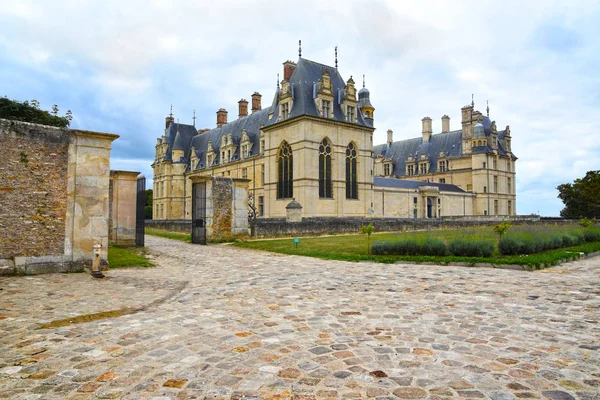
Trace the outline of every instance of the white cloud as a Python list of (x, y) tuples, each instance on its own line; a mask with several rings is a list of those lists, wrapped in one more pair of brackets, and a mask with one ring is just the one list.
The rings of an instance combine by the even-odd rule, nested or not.
[[(160, 135), (169, 104), (173, 103), (177, 117), (189, 123), (193, 109), (197, 109), (198, 126), (214, 127), (214, 111), (226, 106), (232, 119), (237, 112), (237, 101), (257, 90), (263, 94), (263, 105), (270, 104), (282, 61), (297, 58), (297, 39), (303, 39), (303, 57), (332, 65), (334, 45), (339, 45), (340, 72), (347, 78), (352, 74), (357, 83), (364, 72), (376, 112), (376, 142), (384, 142), (387, 128), (393, 128), (396, 140), (420, 135), (422, 116), (431, 116), (438, 131), (442, 114), (450, 114), (452, 129), (460, 128), (460, 109), (475, 94), (476, 106), (483, 111), (486, 99), (490, 101), (491, 115), (500, 128), (510, 124), (513, 135), (513, 149), (518, 158), (518, 212), (529, 212), (538, 208), (546, 214), (558, 214), (555, 185), (583, 176), (588, 169), (599, 169), (600, 148), (597, 142), (593, 121), (600, 102), (600, 77), (596, 72), (600, 54), (597, 42), (599, 3), (581, 0), (569, 2), (549, 1), (423, 1), (307, 1), (291, 5), (274, 0), (258, 1), (135, 0), (124, 2), (113, 0), (18, 1), (0, 6), (0, 53), (12, 66), (29, 72), (0, 71), (0, 87), (9, 88), (9, 97), (22, 98), (42, 97), (35, 92), (45, 87), (48, 104), (58, 103), (55, 97), (75, 102), (62, 107), (71, 108), (82, 127), (117, 132), (123, 136), (114, 146), (118, 159), (126, 160), (126, 153), (135, 150), (134, 158), (146, 153), (150, 164), (155, 137)], [(22, 85), (13, 84), (15, 77), (28, 76)]]

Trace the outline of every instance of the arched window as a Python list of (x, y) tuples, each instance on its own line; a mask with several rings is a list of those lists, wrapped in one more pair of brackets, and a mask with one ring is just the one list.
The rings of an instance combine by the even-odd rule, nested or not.
[(358, 199), (357, 171), (357, 151), (356, 147), (354, 143), (350, 143), (346, 150), (346, 160), (345, 158), (346, 166), (346, 199)]
[(280, 199), (293, 198), (293, 161), (292, 150), (289, 144), (284, 141), (279, 148), (277, 160), (278, 166), (277, 198)]
[(332, 198), (332, 185), (331, 152), (331, 144), (327, 139), (323, 139), (319, 147), (319, 198)]

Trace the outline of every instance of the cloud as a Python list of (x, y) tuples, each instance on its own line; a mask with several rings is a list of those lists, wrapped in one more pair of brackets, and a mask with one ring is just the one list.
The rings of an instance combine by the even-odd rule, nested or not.
[(303, 57), (333, 65), (333, 48), (338, 44), (340, 71), (346, 79), (352, 74), (358, 83), (364, 73), (376, 112), (376, 143), (384, 142), (386, 129), (393, 129), (396, 140), (419, 136), (422, 116), (432, 116), (435, 130), (441, 130), (440, 116), (450, 114), (452, 129), (460, 128), (460, 107), (470, 102), (474, 92), (476, 107), (483, 111), (489, 99), (492, 117), (500, 127), (511, 125), (514, 152), (517, 156), (517, 212), (557, 215), (562, 205), (556, 198), (556, 185), (583, 176), (588, 169), (599, 169), (600, 150), (594, 124), (600, 101), (598, 30), (599, 3), (574, 0), (567, 5), (556, 0), (519, 2), (469, 1), (456, 3), (439, 0), (422, 2), (310, 0), (293, 5), (273, 0), (258, 1), (134, 0), (123, 2), (112, 0), (64, 1), (22, 0), (0, 7), (0, 85), (7, 96), (21, 100), (36, 98), (47, 108), (54, 104), (73, 110), (75, 127), (118, 133), (122, 137), (113, 144), (113, 161), (121, 169), (145, 169), (153, 161), (155, 138), (161, 135), (170, 103), (181, 122), (190, 123), (195, 108), (199, 127), (213, 127), (217, 108), (226, 107), (235, 116), (238, 100), (256, 91), (263, 93), (263, 105), (270, 104), (283, 60), (297, 58), (298, 38), (303, 40)]

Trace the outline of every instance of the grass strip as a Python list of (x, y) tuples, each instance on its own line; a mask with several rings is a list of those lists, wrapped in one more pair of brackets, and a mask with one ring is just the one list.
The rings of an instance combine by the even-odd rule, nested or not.
[(74, 324), (85, 323), (105, 319), (113, 318), (118, 317), (129, 314), (132, 314), (138, 311), (138, 309), (132, 308), (123, 308), (121, 309), (90, 314), (81, 315), (58, 320), (55, 320), (48, 323), (41, 324), (35, 329), (45, 329), (62, 327), (67, 326)]
[[(278, 253), (313, 257), (328, 260), (336, 260), (356, 262), (361, 261), (370, 261), (384, 263), (394, 263), (400, 261), (405, 261), (419, 263), (433, 263), (445, 265), (452, 263), (462, 262), (471, 264), (484, 263), (511, 265), (523, 265), (533, 267), (556, 265), (564, 260), (572, 260), (579, 257), (579, 252), (588, 253), (600, 251), (600, 242), (593, 242), (567, 248), (546, 251), (529, 255), (480, 257), (436, 256), (408, 256), (386, 255), (365, 255), (366, 238), (364, 235), (320, 237), (310, 238), (302, 238), (297, 249), (292, 239), (265, 240), (240, 242), (234, 243), (234, 246)], [(372, 241), (397, 239), (398, 234), (381, 234), (372, 236)]]
[(138, 267), (154, 267), (154, 264), (147, 259), (144, 248), (137, 248), (133, 247), (127, 248), (115, 246), (109, 246), (108, 251), (108, 262), (111, 269), (117, 268)]
[(145, 234), (155, 236), (176, 240), (182, 241), (184, 242), (191, 243), (191, 233), (186, 233), (169, 231), (152, 228), (145, 228)]

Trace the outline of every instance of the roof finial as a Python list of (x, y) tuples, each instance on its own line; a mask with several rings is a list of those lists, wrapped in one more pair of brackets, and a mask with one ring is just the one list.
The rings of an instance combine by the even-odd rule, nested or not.
[(279, 85), (280, 81), (279, 83), (279, 73), (277, 73), (277, 88), (278, 90), (280, 86)]
[(301, 59), (302, 55), (301, 40), (299, 40), (299, 56)]
[(472, 103), (471, 104), (473, 108), (474, 106), (474, 94), (472, 94)]
[(169, 115), (172, 119), (173, 115), (172, 110), (173, 108), (171, 103), (170, 108), (170, 113)]
[(196, 123), (195, 108), (193, 111), (193, 124), (194, 128), (196, 126), (195, 123)]
[(336, 44), (335, 49), (335, 67), (337, 70), (338, 66), (338, 53), (337, 51), (338, 47)]
[(486, 107), (487, 114), (488, 119), (489, 117), (489, 113), (490, 109), (489, 106), (489, 102), (490, 101), (486, 100), (487, 108)]
[(365, 74), (363, 74), (363, 88), (365, 88)]
[(179, 117), (177, 120), (177, 133), (179, 133)]

